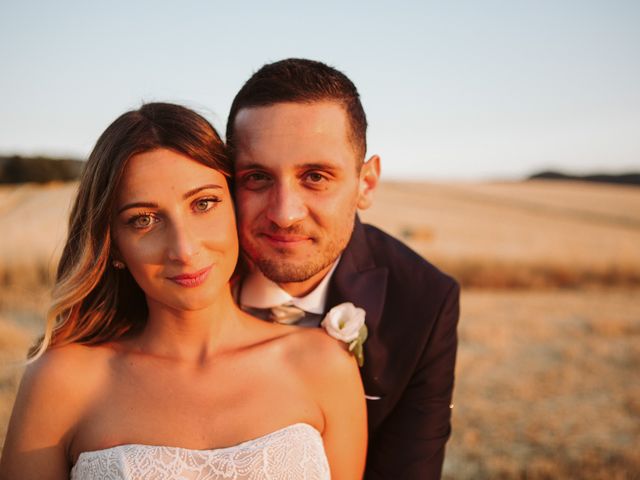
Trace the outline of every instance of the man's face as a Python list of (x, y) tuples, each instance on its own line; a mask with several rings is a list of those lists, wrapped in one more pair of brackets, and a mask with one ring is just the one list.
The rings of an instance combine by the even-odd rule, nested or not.
[(237, 114), (234, 128), (236, 199), (241, 247), (246, 255), (265, 275), (295, 295), (303, 294), (312, 289), (322, 278), (347, 245), (353, 229), (356, 210), (364, 200), (366, 187), (355, 150), (348, 137), (348, 120), (342, 105), (328, 101), (308, 104), (298, 103), (281, 103), (268, 106), (242, 109)]

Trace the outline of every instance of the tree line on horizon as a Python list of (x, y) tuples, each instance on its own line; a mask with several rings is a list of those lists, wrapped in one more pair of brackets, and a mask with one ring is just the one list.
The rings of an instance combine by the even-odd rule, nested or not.
[(537, 173), (529, 176), (526, 180), (534, 180), (538, 179), (551, 180), (571, 180), (613, 184), (626, 185), (631, 185), (640, 186), (640, 173), (633, 172), (618, 174), (607, 174), (601, 173), (582, 175), (573, 175), (551, 170)]
[[(79, 178), (85, 162), (81, 160), (69, 158), (55, 158), (43, 156), (30, 156), (13, 155), (9, 156), (0, 156), (0, 184), (45, 183), (56, 181), (73, 181)], [(527, 176), (526, 180), (542, 179), (546, 180), (585, 181), (590, 182), (640, 186), (640, 172), (630, 172), (618, 174), (609, 174), (599, 173), (583, 175), (575, 175), (551, 170), (547, 170)]]
[(72, 181), (78, 179), (82, 171), (85, 162), (80, 160), (67, 158), (54, 158), (41, 156), (25, 157), (18, 155), (0, 156), (0, 184), (16, 184), (32, 182), (37, 183), (46, 183), (56, 181)]

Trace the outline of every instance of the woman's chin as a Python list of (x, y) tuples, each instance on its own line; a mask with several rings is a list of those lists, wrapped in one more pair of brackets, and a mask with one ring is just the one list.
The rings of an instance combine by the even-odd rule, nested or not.
[(195, 312), (208, 309), (221, 302), (222, 298), (226, 292), (230, 292), (228, 288), (218, 286), (218, 288), (206, 287), (203, 285), (196, 288), (185, 288), (168, 294), (158, 295), (153, 298), (146, 297), (151, 311), (156, 308), (165, 309), (176, 311)]

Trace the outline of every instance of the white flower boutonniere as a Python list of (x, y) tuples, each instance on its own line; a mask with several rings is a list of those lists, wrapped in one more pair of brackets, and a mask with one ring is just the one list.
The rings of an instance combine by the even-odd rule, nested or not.
[(363, 351), (363, 345), (367, 338), (368, 333), (365, 321), (365, 310), (361, 308), (355, 307), (351, 302), (346, 302), (333, 307), (322, 320), (321, 325), (331, 337), (344, 342), (348, 344), (348, 350), (355, 355), (359, 366), (362, 367), (364, 362)]

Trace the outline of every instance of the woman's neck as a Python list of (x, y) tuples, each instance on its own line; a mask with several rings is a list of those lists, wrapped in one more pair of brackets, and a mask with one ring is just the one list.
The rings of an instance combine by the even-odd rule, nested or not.
[(233, 300), (230, 289), (226, 288), (215, 301), (203, 309), (195, 310), (182, 310), (172, 309), (161, 303), (153, 300), (148, 300), (149, 314), (145, 328), (134, 341), (136, 349), (146, 354), (173, 359), (183, 362), (203, 365), (216, 354), (231, 348), (244, 326), (243, 315)]

